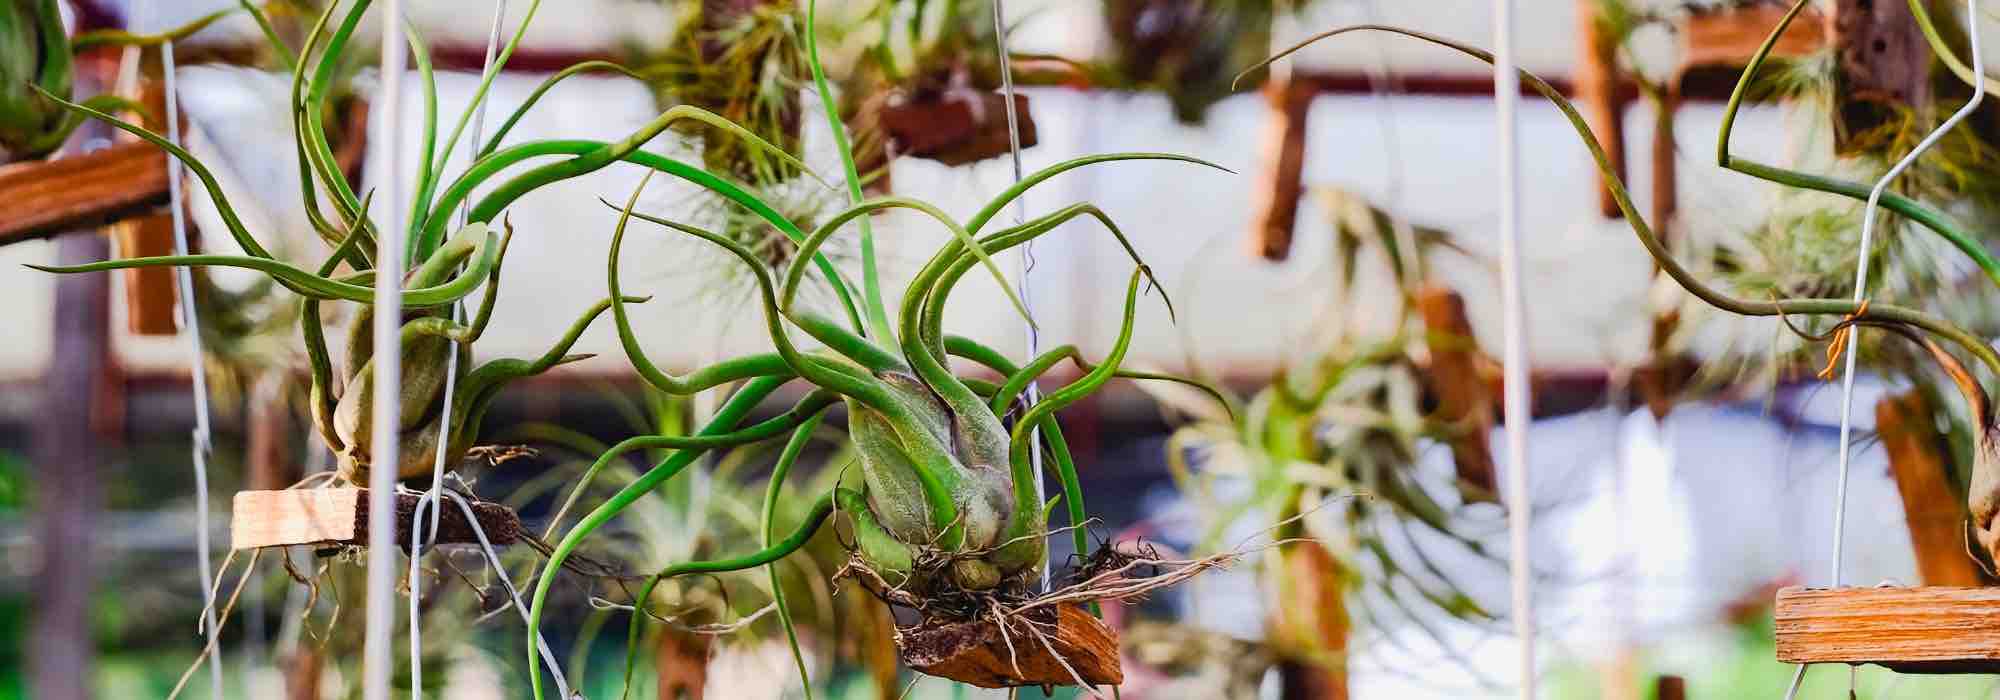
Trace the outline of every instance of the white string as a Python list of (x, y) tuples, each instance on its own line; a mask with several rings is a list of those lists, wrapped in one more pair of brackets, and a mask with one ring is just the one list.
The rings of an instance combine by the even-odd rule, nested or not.
[[(400, 424), (400, 393), (392, 389), (401, 386), (400, 307), (402, 277), (404, 273), (405, 209), (407, 196), (402, 177), (402, 87), (406, 65), (403, 0), (383, 0), (379, 98), (382, 104), (383, 168), (388, 196), (377, 240), (373, 334), (374, 387), (369, 504), (370, 523), (394, 523)], [(363, 682), (364, 700), (390, 700), (391, 696), (395, 578), (395, 527), (372, 527), (369, 535)]]
[[(1986, 92), (1984, 80), (1973, 80), (1974, 93), (1967, 103), (1918, 143), (1915, 148), (1896, 163), (1874, 184), (1864, 209), (1861, 235), (1857, 250), (1858, 259), (1852, 299), (1858, 304), (1864, 300), (1874, 230), (1880, 199), (1889, 185), (1947, 133), (1972, 114), (1983, 101)], [(1849, 481), (1854, 377), (1860, 327), (1852, 327), (1847, 331), (1844, 350), (1836, 492), (1833, 519), (1833, 547), (1830, 571), (1831, 587), (1838, 588), (1842, 585), (1845, 514)], [(1976, 0), (1967, 0), (1966, 20), (1973, 66), (1983, 66)], [(1801, 665), (1796, 671), (1786, 694), (1788, 700), (1796, 697), (1808, 666)], [(1850, 672), (1850, 690), (1854, 683), (1854, 674)]]
[[(487, 534), (479, 522), (467, 499), (455, 492), (447, 491), (445, 495), (458, 505), (479, 543), (487, 562), (509, 594), (513, 606), (519, 613), (524, 625), (530, 624), (530, 609), (511, 580)], [(536, 640), (539, 652), (553, 677), (560, 697), (566, 700), (576, 696), (571, 691), (566, 678), (545, 639), (538, 630)]]
[[(1011, 57), (1008, 51), (1004, 1), (994, 0), (992, 4), (996, 47), (1000, 68), (1014, 184), (1018, 185), (1024, 176), (1015, 89), (1011, 71)], [(1016, 292), (1029, 318), (1025, 320), (1028, 357), (1038, 356), (1040, 345), (1039, 329), (1034, 321), (1031, 275), (1036, 266), (1034, 243), (1031, 239), (1020, 247), (1021, 271), (1016, 283)], [(1044, 481), (1044, 462), (1042, 452), (1042, 438), (1037, 425), (1030, 428), (1029, 456), (1038, 494)], [(1040, 401), (1038, 382), (1030, 381), (1021, 397), (1029, 408)], [(1026, 202), (1024, 197), (1016, 197), (1013, 208), (1014, 222), (1017, 226), (1025, 222)], [(1042, 588), (1049, 589), (1051, 570), (1049, 559), (1045, 556), (1041, 564)]]
[[(447, 338), (447, 364), (430, 487), (422, 496), (413, 512), (408, 582), (410, 590), (408, 605), (409, 650), (411, 673), (411, 695), (420, 698), (423, 678), (420, 613), (421, 585), (420, 565), (423, 554), (436, 542), (440, 511), (435, 505), (440, 496), (448, 451), (452, 442), (451, 423), (459, 363), (459, 342)], [(491, 76), (506, 8), (505, 0), (500, 0), (495, 6), (481, 73), (482, 85)], [(482, 93), (473, 107), (474, 116), (467, 148), (469, 159), (477, 160), (486, 104)], [(418, 541), (422, 528), (415, 527), (418, 517), (427, 507), (430, 512), (428, 539), (420, 545)], [(449, 309), (454, 322), (464, 321), (462, 303), (455, 301)], [(462, 204), (458, 216), (461, 227), (469, 216), (469, 200)]]
[(1519, 697), (1528, 700), (1535, 698), (1536, 660), (1531, 561), (1528, 435), (1532, 422), (1526, 337), (1526, 325), (1519, 225), (1519, 161), (1517, 112), (1520, 94), (1514, 43), (1514, 0), (1494, 0), (1495, 69), (1494, 86), (1497, 111), (1497, 138), (1500, 147), (1499, 214), (1503, 315), (1504, 371), (1503, 407), (1508, 463), (1506, 491), (1509, 528), (1513, 627), (1519, 643)]
[[(210, 571), (212, 552), (208, 490), (208, 458), (211, 452), (211, 421), (205, 367), (205, 352), (199, 333), (199, 315), (195, 306), (191, 270), (186, 266), (176, 266), (174, 270), (181, 333), (187, 339), (196, 423), (193, 431), (191, 452), (195, 479), (196, 532), (199, 575), (204, 597), (205, 612), (197, 623), (208, 647), (215, 648), (220, 631), (214, 611), (213, 577)], [(170, 215), (176, 255), (187, 255), (190, 251), (185, 214), (182, 181), (184, 166), (178, 159), (168, 158), (167, 162)], [(168, 142), (177, 145), (181, 142), (177, 88), (177, 72), (173, 42), (163, 42), (160, 47)], [(210, 673), (211, 697), (221, 698), (223, 678), (221, 656), (207, 660)], [(134, 6), (132, 17), (153, 18), (150, 3)], [(125, 64), (133, 71), (128, 77), (136, 81), (137, 55), (135, 49), (126, 53), (134, 61)]]

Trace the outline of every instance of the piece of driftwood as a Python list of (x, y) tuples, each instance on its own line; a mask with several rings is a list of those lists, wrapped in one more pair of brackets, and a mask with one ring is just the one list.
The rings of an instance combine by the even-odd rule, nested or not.
[(1656, 678), (1655, 685), (1654, 700), (1686, 700), (1686, 682), (1681, 676), (1664, 675)]
[[(929, 95), (887, 100), (881, 108), (878, 117), (897, 154), (928, 159), (954, 166), (995, 157), (1010, 152), (1009, 128), (1006, 113), (1007, 99), (998, 93), (952, 90)], [(1016, 95), (1014, 101), (1021, 148), (1036, 146), (1037, 134), (1026, 95)]]
[(1123, 682), (1118, 635), (1078, 605), (1060, 605), (1051, 614), (1046, 607), (1026, 614), (1032, 621), (1015, 620), (1003, 636), (999, 625), (987, 618), (963, 622), (929, 622), (897, 630), (895, 640), (903, 662), (919, 672), (987, 688), (1076, 684), (1078, 677), (1090, 685), (1117, 685)]
[(1906, 3), (1877, 0), (1836, 0), (1831, 18), (1830, 35), (1836, 59), (1833, 120), (1836, 153), (1846, 156), (1879, 144), (1880, 140), (1863, 137), (1899, 116), (1897, 107), (1927, 109), (1932, 99), (1931, 74), (1933, 55)]
[[(291, 545), (366, 545), (369, 533), (368, 490), (353, 488), (326, 488), (238, 492), (233, 500), (232, 547), (238, 549)], [(503, 505), (477, 501), (471, 505), (479, 525), (494, 546), (513, 544), (522, 534), (522, 525), (517, 515)], [(478, 538), (455, 503), (448, 496), (441, 504), (437, 544), (478, 543)], [(421, 496), (413, 494), (396, 495), (397, 542), (407, 542), (411, 520)]]
[(1496, 473), (1489, 438), (1497, 419), (1495, 398), (1498, 394), (1484, 379), (1479, 369), (1479, 354), (1462, 298), (1453, 290), (1439, 285), (1426, 285), (1417, 292), (1417, 307), (1425, 325), (1430, 361), (1426, 375), (1428, 387), (1437, 404), (1434, 418), (1451, 426), (1455, 434), (1449, 441), (1460, 482), (1476, 488), (1466, 491), (1470, 500), (1493, 501), (1497, 492)]
[(1991, 583), (1968, 552), (1965, 500), (1949, 481), (1949, 452), (1945, 439), (1935, 428), (1934, 412), (1922, 393), (1914, 391), (1885, 398), (1875, 406), (1877, 433), (1888, 456), (1890, 470), (1900, 494), (1920, 576), (1924, 585), (1975, 587)]
[(1796, 664), (1813, 663), (1877, 664), (1902, 673), (2000, 673), (2000, 588), (1930, 587), (1893, 587), (1818, 589), (1788, 587), (1777, 591), (1775, 611), (1776, 655), (1779, 661)]
[(1269, 82), (1265, 89), (1268, 107), (1261, 151), (1261, 163), (1252, 192), (1254, 198), (1251, 228), (1254, 252), (1266, 260), (1281, 261), (1288, 257), (1294, 235), (1300, 198), (1303, 194), (1303, 168), (1311, 104), (1316, 92), (1311, 86), (1288, 79)]

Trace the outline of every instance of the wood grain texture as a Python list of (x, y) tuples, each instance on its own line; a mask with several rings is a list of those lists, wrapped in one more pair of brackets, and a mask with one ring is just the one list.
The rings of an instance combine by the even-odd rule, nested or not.
[[(232, 548), (239, 549), (289, 545), (362, 545), (368, 537), (367, 489), (348, 488), (239, 491), (233, 500)], [(477, 502), (471, 504), (479, 524), (493, 545), (502, 546), (513, 543), (521, 536), (522, 526), (518, 516), (500, 504)], [(477, 543), (478, 539), (458, 507), (447, 499), (440, 513), (438, 544)], [(399, 494), (397, 498), (398, 543), (407, 541), (419, 495)]]
[(2000, 588), (1926, 587), (1897, 587), (1818, 589), (1787, 587), (1777, 592), (1775, 611), (1776, 657), (1786, 663), (1825, 663), (1876, 664), (1904, 673), (2000, 673)]
[(0, 245), (42, 238), (81, 228), (99, 226), (167, 203), (166, 154), (148, 143), (121, 143), (90, 153), (47, 160), (0, 165)]

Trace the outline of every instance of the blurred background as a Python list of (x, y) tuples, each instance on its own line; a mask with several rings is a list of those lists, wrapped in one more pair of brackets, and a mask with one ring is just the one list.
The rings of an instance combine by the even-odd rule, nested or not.
[[(1029, 216), (1088, 201), (1113, 218), (1160, 281), (1140, 302), (1130, 365), (1215, 380), (1242, 401), (1235, 417), (1176, 389), (1119, 382), (1061, 415), (1091, 509), (1093, 536), (1201, 556), (1289, 532), (1321, 541), (1314, 550), (1269, 549), (1118, 610), (1129, 698), (1509, 698), (1518, 679), (1508, 606), (1506, 526), (1494, 475), (1529, 470), (1542, 695), (1553, 698), (1780, 697), (1792, 672), (1774, 658), (1770, 603), (1778, 585), (1829, 583), (1839, 413), (1839, 385), (1817, 378), (1827, 349), (1772, 318), (1745, 319), (1705, 306), (1664, 277), (1609, 199), (1586, 145), (1555, 106), (1529, 93), (1520, 107), (1521, 212), (1534, 412), (1529, 465), (1506, 464), (1499, 415), (1498, 147), (1490, 66), (1409, 36), (1362, 32), (1322, 41), (1234, 86), (1231, 78), (1277, 50), (1333, 26), (1381, 22), (1489, 47), (1490, 3), (1473, 0), (1013, 0), (1005, 5), (1029, 171), (1092, 152), (1147, 151), (1196, 155), (1231, 172), (1163, 162), (1112, 163), (1064, 174), (1025, 197)], [(94, 174), (132, 196), (100, 212), (0, 232), (7, 337), (0, 351), (0, 698), (166, 697), (202, 649), (190, 355), (164, 269), (58, 277), (21, 266), (141, 255), (166, 239), (164, 178)], [(1696, 274), (1745, 298), (1851, 295), (1861, 209), (1856, 201), (1788, 189), (1717, 166), (1713, 148), (1736, 77), (1789, 1), (1536, 0), (1518, 4), (1519, 62), (1575, 100), (1631, 188), (1637, 209)], [(557, 69), (590, 59), (628, 65), (561, 81), (504, 139), (621, 139), (671, 105), (696, 104), (771, 129), (816, 172), (835, 180), (841, 164), (795, 44), (804, 9), (790, 0), (570, 0), (542, 4), (489, 98), (488, 136)], [(989, 2), (828, 0), (819, 19), (827, 60), (875, 187), (965, 216), (1012, 183)], [(1756, 80), (1733, 130), (1735, 155), (1870, 182), (1965, 98), (1896, 2), (1813, 1)], [(1863, 337), (1844, 551), (1847, 584), (1992, 583), (1964, 544), (1965, 407), (1921, 350), (1878, 333)], [(311, 431), (296, 299), (249, 270), (211, 269), (195, 285), (213, 429), (206, 489), (218, 562), (229, 540), (232, 493), (286, 487), (333, 464)], [(287, 72), (254, 19), (235, 12), (176, 42), (182, 138), (266, 247), (309, 268), (327, 253), (302, 208)], [(651, 430), (685, 430), (720, 397), (665, 398), (638, 381), (609, 321), (599, 321), (571, 351), (597, 355), (516, 384), (499, 396), (479, 441), (539, 449), (475, 473), (480, 496), (511, 505), (539, 533), (598, 446)], [(360, 556), (302, 547), (255, 562), (217, 654), (230, 698), (358, 697)], [(534, 357), (598, 298), (617, 210), (644, 172), (618, 166), (537, 190), (512, 205), (509, 275), (477, 358)], [(716, 249), (659, 227), (633, 228), (621, 258), (637, 339), (675, 373), (765, 348), (754, 280)], [(588, 554), (639, 569), (748, 549), (775, 447), (714, 456)], [(475, 551), (448, 553), (426, 592), (426, 693), (444, 699), (525, 696), (523, 632)], [(1095, 359), (1115, 341), (1131, 262), (1115, 239), (1079, 220), (1001, 262), (1025, 289), (1043, 349), (1070, 342)], [(797, 589), (816, 697), (1004, 697), (883, 664), (879, 613), (825, 580), (843, 561), (830, 541), (777, 585)], [(649, 632), (629, 692), (642, 697), (798, 698), (802, 685), (781, 630), (767, 617), (720, 634)], [(401, 114), (385, 112), (372, 11), (343, 64), (329, 119), (356, 192), (386, 186), (389, 148), (416, 163), (426, 95), (415, 72), (402, 81)], [(1878, 233), (1870, 298), (1926, 309), (1991, 337), (2000, 324), (1993, 287), (1939, 240), (1891, 218)], [(579, 584), (559, 593), (545, 628), (570, 680), (592, 699), (625, 689), (629, 600)], [(1905, 190), (1979, 230), (1996, 221), (1999, 113), (1987, 106), (1914, 171)], [(416, 0), (406, 5), (435, 65), (437, 111), (449, 125), (477, 89), (495, 2)], [(61, 4), (69, 28), (159, 33), (237, 4), (226, 0), (76, 0)], [(1027, 358), (1026, 328), (996, 281), (974, 272), (949, 307), (948, 329)], [(79, 50), (75, 93), (159, 98), (156, 50)], [(749, 574), (677, 587), (659, 605), (726, 626), (766, 606), (773, 583)], [(945, 238), (928, 219), (896, 212), (875, 217), (887, 289), (898, 290)], [(1986, 698), (1997, 686), (1990, 676), (1904, 676), (1869, 666), (1858, 677), (1860, 698)], [(772, 237), (693, 186), (656, 177), (639, 208)], [(801, 223), (840, 209), (845, 195), (807, 179), (742, 173)], [(669, 130), (645, 148), (725, 172), (743, 157), (698, 130)], [(217, 208), (192, 181), (186, 210), (204, 252), (237, 253)], [(273, 33), (297, 47), (325, 3), (268, 3)], [(127, 136), (89, 123), (68, 138), (61, 157), (125, 152)], [(86, 182), (0, 171), (0, 217), (18, 217), (34, 183)], [(1879, 35), (1918, 66), (1900, 74), (1850, 60)], [(833, 475), (853, 454), (831, 427), (802, 468)], [(1801, 697), (1836, 697), (1848, 674), (1820, 668)], [(1963, 5), (1939, 1), (1932, 15), (1962, 47)], [(540, 560), (526, 550), (507, 553), (517, 581)], [(1075, 563), (1067, 535), (1051, 538), (1058, 568)], [(510, 33), (531, 2), (506, 2)], [(210, 696), (202, 674), (180, 696)], [(2000, 35), (2000, 14), (1970, 17)]]

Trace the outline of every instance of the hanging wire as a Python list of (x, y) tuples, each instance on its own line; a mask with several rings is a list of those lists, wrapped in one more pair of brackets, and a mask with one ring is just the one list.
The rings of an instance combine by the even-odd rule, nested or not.
[[(1001, 76), (1012, 169), (1013, 182), (1018, 185), (1024, 176), (1015, 88), (1011, 71), (1011, 57), (1008, 48), (1004, 1), (992, 0), (993, 26)], [(1041, 344), (1039, 330), (1034, 321), (1031, 275), (1036, 266), (1033, 240), (1021, 245), (1020, 260), (1020, 273), (1016, 283), (1016, 292), (1029, 318), (1025, 320), (1028, 357), (1038, 356)], [(1042, 452), (1042, 437), (1038, 427), (1030, 427), (1029, 456), (1038, 493), (1044, 481), (1044, 462)], [(1041, 396), (1037, 382), (1031, 381), (1021, 396), (1029, 408), (1039, 402)], [(1026, 208), (1025, 197), (1017, 197), (1012, 208), (1015, 226), (1025, 222)], [(1042, 588), (1050, 588), (1051, 567), (1049, 559), (1045, 556), (1041, 564)]]
[[(401, 385), (400, 309), (401, 285), (404, 270), (405, 210), (408, 195), (402, 177), (402, 87), (407, 60), (403, 24), (403, 0), (383, 0), (380, 85), (383, 144), (382, 155), (388, 195), (377, 242), (373, 331), (374, 386), (381, 389), (373, 394), (369, 516), (371, 523), (394, 523), (400, 422), (399, 392), (389, 389)], [(371, 527), (368, 542), (363, 689), (365, 700), (391, 700), (395, 578), (395, 527)]]
[[(1985, 80), (1973, 80), (1974, 92), (1966, 104), (1930, 133), (1883, 175), (1873, 186), (1863, 212), (1862, 229), (1857, 251), (1858, 260), (1852, 300), (1859, 304), (1864, 300), (1868, 276), (1872, 241), (1880, 198), (1892, 183), (1945, 135), (1976, 111), (1986, 96)], [(1846, 332), (1843, 367), (1835, 502), (1833, 510), (1833, 547), (1830, 570), (1830, 587), (1837, 588), (1842, 585), (1845, 523), (1851, 457), (1850, 450), (1854, 383), (1859, 331), (1858, 325)], [(1979, 13), (1976, 0), (1967, 0), (1966, 19), (1973, 66), (1983, 66), (1979, 27)], [(1790, 700), (1798, 693), (1808, 666), (1802, 664), (1796, 670), (1785, 697)], [(1856, 670), (1850, 667), (1850, 691), (1854, 686)]]
[[(220, 631), (214, 611), (214, 589), (211, 571), (212, 552), (208, 486), (208, 459), (212, 451), (211, 434), (211, 413), (208, 399), (205, 350), (199, 332), (200, 327), (198, 311), (195, 307), (191, 269), (179, 265), (174, 271), (181, 333), (187, 340), (196, 425), (192, 432), (191, 455), (195, 479), (196, 532), (199, 576), (204, 597), (204, 612), (197, 625), (208, 647), (215, 648)], [(183, 186), (184, 166), (178, 159), (167, 161), (169, 201), (175, 255), (187, 255), (189, 251)], [(181, 140), (177, 86), (177, 73), (173, 41), (167, 41), (160, 46), (168, 142), (179, 146)], [(136, 89), (139, 49), (130, 46), (121, 59), (121, 91), (129, 93)], [(222, 698), (223, 673), (221, 656), (208, 659), (212, 697)], [(131, 18), (155, 19), (150, 2), (141, 0), (132, 7)]]
[(1535, 698), (1536, 660), (1531, 561), (1528, 435), (1532, 421), (1526, 339), (1526, 325), (1519, 225), (1519, 131), (1517, 116), (1520, 95), (1514, 43), (1514, 0), (1493, 0), (1495, 60), (1494, 86), (1497, 111), (1497, 138), (1500, 147), (1499, 224), (1503, 314), (1504, 371), (1503, 406), (1508, 462), (1506, 494), (1509, 527), (1512, 606), (1510, 613), (1519, 645), (1520, 698), (1527, 700)]
[[(430, 516), (427, 538), (419, 541), (423, 528), (412, 527), (408, 582), (410, 591), (408, 604), (409, 652), (411, 672), (411, 694), (421, 698), (422, 678), (421, 616), (420, 607), (422, 585), (421, 564), (423, 555), (434, 544), (438, 533), (440, 510), (436, 505), (442, 491), (446, 460), (451, 441), (451, 420), (459, 366), (458, 340), (447, 340), (446, 374), (433, 463), (431, 486), (420, 498), (413, 512), (413, 525), (428, 508)], [(486, 84), (492, 73), (506, 11), (506, 0), (499, 0), (495, 5), (481, 71), (481, 84)], [(466, 145), (469, 160), (476, 160), (479, 151), (487, 102), (484, 93), (476, 94), (470, 138)], [(470, 198), (456, 212), (460, 227), (469, 219)], [(455, 301), (449, 309), (454, 321), (463, 321), (463, 304)]]

